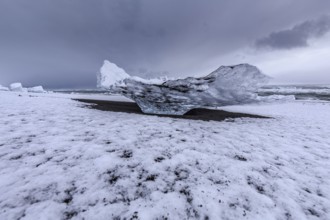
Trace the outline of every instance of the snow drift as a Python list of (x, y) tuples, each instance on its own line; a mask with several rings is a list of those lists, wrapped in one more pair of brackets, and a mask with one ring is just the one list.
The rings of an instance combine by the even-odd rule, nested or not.
[(106, 60), (101, 68), (98, 82), (99, 86), (110, 91), (110, 92), (120, 94), (133, 100), (139, 105), (143, 112), (153, 114), (160, 114), (181, 115), (194, 108), (203, 107), (214, 107), (249, 103), (258, 101), (257, 89), (268, 81), (269, 77), (261, 73), (257, 67), (247, 64), (243, 64), (232, 66), (222, 66), (207, 76), (198, 78), (190, 77), (184, 79), (166, 80), (145, 80), (138, 77), (131, 77), (122, 69)]

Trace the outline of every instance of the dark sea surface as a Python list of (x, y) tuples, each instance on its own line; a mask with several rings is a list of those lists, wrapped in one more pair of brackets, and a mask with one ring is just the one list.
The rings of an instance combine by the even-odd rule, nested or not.
[(260, 96), (279, 95), (294, 95), (296, 100), (313, 100), (330, 101), (330, 85), (268, 85), (270, 86), (265, 86), (260, 89), (258, 93)]

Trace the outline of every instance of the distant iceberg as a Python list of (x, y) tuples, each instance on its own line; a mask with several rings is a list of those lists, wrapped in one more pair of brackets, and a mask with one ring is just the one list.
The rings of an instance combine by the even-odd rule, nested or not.
[(36, 87), (32, 87), (27, 89), (29, 91), (27, 92), (38, 93), (45, 93), (46, 92), (43, 88), (42, 86), (34, 86)]
[(0, 91), (9, 91), (9, 88), (7, 87), (3, 87), (5, 86), (0, 85)]
[(27, 92), (27, 89), (22, 86), (22, 83), (18, 82), (10, 84), (9, 89), (10, 87), (10, 91), (21, 92)]
[(0, 90), (7, 91), (19, 92), (23, 92), (40, 93), (44, 93), (46, 92), (42, 86), (36, 86), (28, 88), (24, 88), (22, 84), (23, 83), (17, 82), (15, 83), (10, 84), (9, 88), (0, 86)]
[(257, 67), (247, 64), (243, 64), (232, 66), (222, 66), (207, 76), (198, 78), (190, 77), (184, 79), (168, 80), (164, 79), (148, 80), (142, 79), (138, 77), (131, 77), (123, 69), (106, 60), (99, 73), (99, 87), (106, 89), (113, 93), (121, 94), (135, 101), (144, 113), (158, 114), (181, 115), (194, 108), (205, 107), (215, 107), (249, 103), (258, 101), (257, 89), (269, 81), (269, 77), (261, 73)]

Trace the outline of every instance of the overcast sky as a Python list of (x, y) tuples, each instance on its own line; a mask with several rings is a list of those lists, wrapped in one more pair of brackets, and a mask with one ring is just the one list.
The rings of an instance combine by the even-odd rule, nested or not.
[(205, 75), (222, 65), (249, 63), (257, 66), (265, 73), (273, 77), (275, 82), (284, 83), (330, 83), (330, 0), (278, 0), (274, 1), (254, 0), (108, 0), (0, 0), (0, 84), (7, 85), (18, 80), (27, 86), (43, 85), (47, 88), (81, 88), (96, 87), (96, 74), (105, 59), (115, 63), (126, 70), (129, 74), (150, 77), (165, 75), (174, 76)]

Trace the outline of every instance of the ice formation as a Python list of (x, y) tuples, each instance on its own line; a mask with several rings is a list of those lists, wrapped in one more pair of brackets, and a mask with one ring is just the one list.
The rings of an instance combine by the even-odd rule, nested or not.
[(263, 74), (254, 66), (247, 64), (243, 64), (232, 66), (222, 66), (207, 76), (198, 78), (190, 77), (183, 79), (157, 81), (151, 80), (146, 80), (136, 77), (131, 77), (119, 67), (113, 68), (104, 68), (109, 66), (110, 61), (105, 61), (104, 65), (101, 69), (99, 79), (102, 79), (99, 84), (103, 88), (107, 89), (113, 93), (121, 94), (135, 101), (144, 113), (155, 114), (181, 115), (194, 108), (205, 107), (216, 107), (230, 105), (250, 103), (258, 100), (257, 89), (266, 82), (270, 78)]
[(16, 83), (9, 84), (11, 85), (9, 87), (11, 91), (22, 92), (27, 92), (27, 89), (25, 88), (23, 88), (22, 84), (18, 82)]
[(3, 91), (7, 91), (11, 90), (9, 91), (20, 92), (25, 92), (40, 93), (44, 93), (46, 92), (43, 88), (42, 86), (36, 86), (29, 88), (24, 88), (22, 85), (22, 83), (17, 82), (15, 83), (10, 84), (9, 88), (5, 87), (2, 87), (0, 84), (0, 92), (1, 90)]
[(44, 93), (45, 91), (42, 86), (36, 86), (34, 87), (28, 88), (28, 92), (37, 93)]
[(105, 60), (103, 65), (101, 68), (99, 73), (97, 77), (97, 86), (100, 88), (107, 88), (113, 85), (118, 82), (130, 77), (123, 69), (117, 66), (117, 65), (106, 60)]
[(1, 85), (0, 86), (0, 91), (9, 91), (9, 88), (5, 87)]

